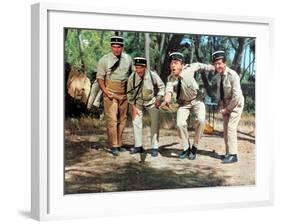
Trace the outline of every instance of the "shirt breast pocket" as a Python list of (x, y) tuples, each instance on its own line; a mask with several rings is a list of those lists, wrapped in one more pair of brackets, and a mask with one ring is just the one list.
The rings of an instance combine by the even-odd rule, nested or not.
[(187, 91), (190, 91), (194, 89), (193, 87), (194, 86), (189, 83), (183, 82), (181, 83), (183, 84), (181, 84), (183, 88)]
[(153, 97), (153, 90), (146, 88), (144, 89), (143, 90), (143, 100), (148, 101), (152, 99)]
[(151, 82), (151, 81), (146, 78), (144, 78), (144, 84), (142, 92), (143, 92), (143, 99), (147, 101), (147, 100), (151, 100), (153, 97), (153, 86)]
[(231, 94), (231, 87), (230, 83), (226, 83), (228, 84), (224, 85), (224, 93), (226, 96), (230, 96)]
[(127, 63), (121, 63), (120, 66), (120, 70), (123, 72), (127, 72), (129, 69), (129, 64)]

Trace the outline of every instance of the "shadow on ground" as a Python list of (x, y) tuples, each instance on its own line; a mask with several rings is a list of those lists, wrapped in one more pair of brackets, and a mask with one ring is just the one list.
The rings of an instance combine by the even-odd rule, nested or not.
[(122, 191), (154, 190), (163, 189), (189, 188), (200, 187), (211, 187), (224, 185), (225, 178), (216, 175), (216, 170), (211, 167), (204, 167), (204, 169), (191, 167), (189, 164), (183, 164), (182, 169), (172, 170), (173, 169), (154, 168), (145, 163), (144, 164), (132, 162), (129, 162), (124, 164), (108, 163), (107, 166), (111, 168), (103, 172), (93, 170), (89, 171), (86, 171), (78, 167), (74, 168), (69, 168), (66, 172), (76, 173), (76, 176), (65, 182), (65, 194), (78, 193), (111, 192)]

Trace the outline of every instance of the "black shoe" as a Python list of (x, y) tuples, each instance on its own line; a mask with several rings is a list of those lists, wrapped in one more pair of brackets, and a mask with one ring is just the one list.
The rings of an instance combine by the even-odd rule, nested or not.
[(143, 147), (141, 145), (140, 147), (136, 147), (132, 148), (131, 147), (130, 154), (143, 153), (144, 151)]
[(196, 158), (197, 148), (194, 146), (192, 146), (192, 148), (188, 156), (188, 159), (193, 160)]
[(118, 156), (119, 154), (119, 152), (118, 147), (113, 147), (111, 148), (111, 152), (114, 156)]
[(153, 148), (151, 152), (151, 154), (153, 157), (157, 157), (158, 155), (158, 149), (157, 148)]
[(238, 162), (238, 158), (236, 154), (227, 154), (223, 160), (222, 159), (222, 163), (224, 163), (225, 164)]
[(189, 156), (189, 155), (191, 151), (191, 149), (189, 148), (186, 150), (185, 150), (179, 154), (179, 159), (183, 159), (188, 156)]
[(118, 147), (119, 152), (126, 152), (128, 150), (126, 148), (122, 147)]

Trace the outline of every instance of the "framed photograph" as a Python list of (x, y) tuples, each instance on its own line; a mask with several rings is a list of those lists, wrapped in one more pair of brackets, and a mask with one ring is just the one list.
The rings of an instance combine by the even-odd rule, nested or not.
[[(269, 18), (178, 12), (104, 9), (86, 6), (39, 3), (32, 6), (32, 167), (31, 171), (32, 183), (31, 213), (33, 218), (40, 220), (109, 216), (157, 212), (161, 213), (187, 210), (271, 205), (273, 201), (273, 161), (271, 156), (273, 149), (269, 128), (269, 102), (265, 93), (269, 91), (270, 81), (266, 75), (271, 73), (271, 64), (270, 57), (273, 47), (273, 20)], [(189, 119), (185, 119), (185, 129), (193, 140), (188, 147), (196, 147), (196, 151), (191, 150), (187, 157), (183, 154), (185, 147), (178, 136), (179, 124), (179, 113), (177, 108), (173, 111), (157, 109), (157, 120), (151, 109), (156, 103), (144, 105), (146, 99), (141, 99), (143, 112), (141, 126), (138, 130), (132, 108), (137, 99), (133, 98), (134, 104), (130, 104), (130, 77), (140, 74), (136, 66), (146, 67), (147, 80), (153, 82), (155, 76), (158, 87), (155, 91), (159, 93), (160, 79), (163, 83), (163, 93), (159, 99), (160, 104), (165, 102), (171, 75), (177, 72), (169, 62), (173, 56), (181, 57), (182, 69), (191, 69), (196, 86), (201, 94), (200, 101), (204, 106), (204, 123), (200, 143), (196, 142), (198, 115), (195, 110), (191, 110)], [(224, 139), (223, 117), (218, 111), (217, 91), (220, 91), (216, 66), (213, 59), (222, 52), (229, 70), (237, 72), (244, 99), (244, 105), (237, 131), (238, 160), (226, 165), (223, 155), (227, 154)], [(125, 96), (129, 103), (127, 116), (121, 135), (122, 144), (116, 145), (110, 140), (114, 134), (109, 129), (108, 100), (100, 82), (115, 81), (113, 77), (115, 63), (111, 62), (109, 73), (102, 71), (103, 61), (106, 55), (116, 56), (112, 49), (117, 45), (122, 49), (121, 58), (116, 65), (117, 69), (124, 70), (127, 75)], [(158, 127), (158, 136), (154, 138), (152, 132), (156, 119)], [(184, 98), (178, 91), (171, 99), (178, 103), (178, 96)], [(136, 133), (140, 130), (141, 143), (137, 143)], [(101, 78), (101, 74), (107, 74), (107, 80)], [(123, 121), (117, 120), (118, 128)], [(114, 115), (121, 119), (119, 112)], [(142, 150), (138, 151), (140, 145)]]

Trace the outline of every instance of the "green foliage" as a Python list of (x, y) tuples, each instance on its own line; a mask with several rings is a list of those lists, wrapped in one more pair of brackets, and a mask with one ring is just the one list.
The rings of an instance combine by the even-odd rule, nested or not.
[[(156, 70), (164, 81), (165, 81), (169, 72), (161, 73), (161, 71), (167, 71), (169, 68), (165, 60), (167, 55), (172, 51), (181, 51), (186, 57), (187, 63), (194, 62), (211, 63), (211, 56), (213, 51), (220, 50), (225, 50), (227, 57), (227, 63), (229, 67), (239, 68), (242, 87), (246, 99), (245, 110), (251, 113), (255, 111), (255, 39), (246, 37), (245, 38), (221, 36), (193, 35), (189, 34), (177, 35), (183, 37), (179, 43), (174, 34), (165, 33), (149, 33), (150, 43), (149, 47), (151, 69)], [(145, 56), (145, 34), (142, 32), (127, 32), (83, 29), (66, 29), (65, 44), (65, 62), (81, 70), (85, 67), (85, 72), (92, 82), (94, 78), (93, 74), (96, 70), (98, 61), (101, 57), (111, 51), (110, 44), (110, 37), (118, 33), (124, 37), (125, 42), (124, 47), (124, 51), (129, 54), (133, 58), (137, 56)], [(204, 92), (209, 93), (214, 97), (216, 92), (216, 84), (214, 74), (210, 73), (202, 74), (198, 73), (195, 77)], [(241, 38), (243, 44), (241, 53), (238, 49), (241, 44)], [(205, 80), (202, 79), (204, 75)]]
[(126, 32), (126, 35), (124, 47), (124, 51), (129, 54), (132, 58), (137, 57), (144, 57), (144, 33), (132, 32)]
[(82, 69), (82, 63), (81, 56), (83, 59), (85, 64), (86, 70), (86, 74), (92, 79), (91, 75), (94, 70), (95, 72), (97, 65), (98, 61), (102, 56), (110, 51), (110, 45), (108, 41), (113, 33), (110, 31), (105, 31), (85, 30), (81, 30), (81, 35), (83, 54), (81, 55), (79, 47), (80, 43), (79, 42), (79, 35), (76, 29), (68, 29), (68, 31), (65, 43), (65, 61), (71, 65), (80, 69)]
[(243, 93), (243, 94), (245, 98), (245, 102), (244, 111), (248, 112), (250, 114), (255, 114), (255, 83), (251, 82), (246, 82), (248, 83), (242, 83), (241, 86)]

